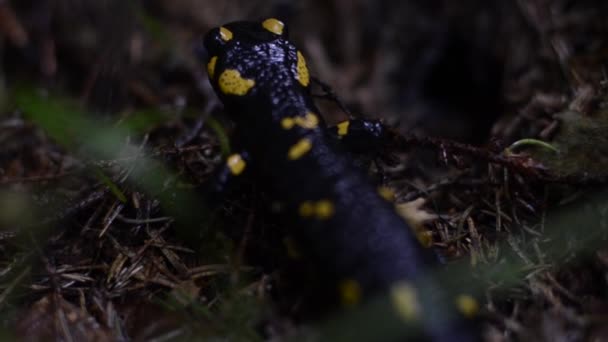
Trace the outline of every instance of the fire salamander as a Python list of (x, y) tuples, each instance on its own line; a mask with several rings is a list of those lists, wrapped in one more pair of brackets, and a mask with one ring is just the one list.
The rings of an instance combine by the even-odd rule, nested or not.
[(224, 178), (238, 177), (249, 171), (265, 186), (273, 199), (282, 204), (282, 211), (295, 218), (289, 223), (296, 241), (327, 273), (335, 276), (337, 287), (345, 298), (367, 297), (371, 294), (388, 293), (398, 313), (406, 321), (421, 321), (425, 336), (434, 341), (467, 341), (476, 339), (462, 314), (457, 314), (459, 305), (445, 304), (474, 299), (466, 296), (452, 302), (429, 274), (436, 259), (429, 250), (422, 247), (403, 219), (395, 212), (393, 204), (385, 198), (386, 191), (380, 191), (370, 183), (363, 171), (356, 167), (348, 154), (342, 153), (344, 138), (356, 132), (368, 137), (382, 138), (383, 128), (377, 123), (360, 120), (346, 121), (331, 129), (327, 127), (311, 96), (311, 77), (303, 54), (287, 37), (287, 27), (279, 20), (272, 18), (259, 22), (232, 22), (211, 30), (204, 38), (205, 62), (211, 84), (235, 125), (237, 137), (246, 150), (227, 157)]

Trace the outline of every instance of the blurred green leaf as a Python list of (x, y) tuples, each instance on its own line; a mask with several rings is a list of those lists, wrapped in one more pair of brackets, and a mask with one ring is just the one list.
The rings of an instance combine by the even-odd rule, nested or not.
[(97, 168), (94, 168), (96, 175), (100, 181), (104, 183), (110, 190), (114, 195), (120, 202), (125, 203), (127, 202), (127, 199), (125, 195), (115, 183), (99, 168), (95, 167)]
[[(112, 161), (128, 171), (128, 181), (142, 188), (148, 193), (159, 198), (165, 210), (177, 219), (180, 232), (186, 240), (190, 240), (194, 237), (200, 235), (200, 227), (209, 223), (211, 216), (203, 198), (192, 191), (171, 185), (179, 182), (179, 177), (171, 172), (159, 161), (146, 157), (139, 147), (127, 143), (135, 135), (128, 127), (114, 127), (95, 118), (82, 110), (73, 102), (60, 97), (44, 95), (31, 89), (22, 88), (14, 94), (16, 103), (24, 113), (25, 117), (39, 125), (54, 139), (66, 148), (70, 149), (82, 156), (96, 161), (102, 159)], [(117, 186), (112, 186), (110, 182), (105, 182), (120, 200), (127, 199)]]
[(163, 123), (170, 119), (170, 115), (166, 113), (161, 110), (153, 109), (148, 109), (131, 112), (116, 126), (125, 128), (131, 131), (139, 134), (150, 131), (154, 127)]
[(210, 117), (207, 119), (207, 123), (211, 129), (215, 132), (218, 138), (220, 146), (221, 151), (223, 156), (226, 157), (231, 153), (230, 139), (229, 138), (224, 127), (216, 120)]

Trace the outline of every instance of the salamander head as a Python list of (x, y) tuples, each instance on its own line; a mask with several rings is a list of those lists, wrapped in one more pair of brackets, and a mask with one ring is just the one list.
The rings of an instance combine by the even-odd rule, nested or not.
[(310, 79), (304, 58), (298, 50), (287, 38), (287, 27), (279, 20), (272, 18), (259, 22), (241, 21), (229, 23), (211, 30), (204, 38), (204, 45), (207, 55), (205, 62), (210, 80), (215, 90), (224, 103), (237, 97), (254, 97), (269, 93), (278, 87), (308, 87)]

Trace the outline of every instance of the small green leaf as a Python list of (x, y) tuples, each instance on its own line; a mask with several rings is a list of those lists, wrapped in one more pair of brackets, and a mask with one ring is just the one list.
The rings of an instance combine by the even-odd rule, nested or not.
[(120, 202), (125, 203), (127, 202), (127, 197), (113, 181), (99, 168), (95, 168), (94, 170), (97, 177), (101, 182), (105, 184), (114, 195)]
[(218, 138), (220, 144), (220, 148), (223, 156), (226, 157), (229, 155), (231, 150), (229, 138), (223, 126), (216, 120), (210, 117), (206, 120), (209, 126), (216, 134)]
[(559, 150), (551, 144), (548, 143), (537, 139), (529, 138), (525, 138), (527, 139), (521, 139), (517, 141), (512, 144), (507, 148), (505, 150), (506, 153), (510, 153), (515, 149), (525, 146), (535, 146), (544, 148), (552, 151), (559, 154)]

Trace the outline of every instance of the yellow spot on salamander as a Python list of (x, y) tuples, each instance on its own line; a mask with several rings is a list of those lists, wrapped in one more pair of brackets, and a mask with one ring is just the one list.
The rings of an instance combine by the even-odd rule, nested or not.
[(313, 217), (320, 220), (324, 220), (328, 219), (332, 217), (335, 211), (334, 205), (331, 201), (326, 199), (323, 199), (316, 202), (310, 201), (306, 201), (301, 203), (298, 210), (300, 215), (301, 216), (306, 218)]
[(319, 118), (315, 114), (311, 112), (307, 112), (304, 116), (288, 117), (281, 119), (281, 125), (284, 129), (288, 130), (292, 128), (296, 125), (306, 129), (313, 129), (319, 126)]
[(309, 129), (313, 129), (317, 127), (319, 123), (319, 119), (318, 118), (314, 113), (308, 112), (302, 117), (303, 116), (298, 116), (294, 118), (295, 123), (299, 125), (300, 127)]
[(292, 118), (288, 117), (281, 119), (281, 125), (284, 129), (288, 130), (294, 127), (295, 125), (295, 120)]
[(408, 322), (415, 320), (419, 317), (420, 309), (415, 288), (406, 282), (398, 282), (390, 288), (390, 297), (394, 308), (402, 319)]
[(329, 218), (333, 216), (335, 210), (334, 206), (332, 202), (328, 200), (321, 200), (317, 202), (316, 209), (316, 215), (318, 219), (324, 220)]
[(305, 217), (310, 217), (314, 215), (315, 211), (315, 205), (310, 201), (306, 201), (302, 203), (301, 203), (299, 207), (299, 212), (300, 216)]
[(469, 295), (465, 294), (462, 294), (456, 297), (456, 304), (458, 308), (465, 317), (471, 318), (477, 315), (479, 311), (479, 304), (476, 299)]
[(312, 147), (312, 142), (307, 138), (302, 138), (295, 144), (289, 148), (288, 153), (288, 159), (292, 160), (296, 160), (300, 158), (310, 151)]
[(361, 302), (362, 294), (362, 290), (360, 285), (357, 281), (350, 279), (342, 281), (339, 285), (339, 293), (342, 305), (346, 307), (353, 307), (357, 305)]
[(226, 41), (226, 42), (231, 40), (233, 38), (233, 34), (231, 31), (224, 27), (220, 27), (220, 36), (222, 40)]
[(391, 188), (384, 186), (379, 186), (377, 190), (379, 195), (387, 201), (392, 202), (396, 201), (395, 200), (395, 193)]
[(305, 87), (309, 86), (310, 78), (309, 72), (308, 70), (304, 56), (298, 50), (297, 55), (297, 78), (301, 85)]
[(216, 63), (217, 61), (217, 56), (213, 56), (209, 61), (207, 65), (207, 71), (210, 79), (212, 79), (214, 76)]
[(337, 132), (340, 137), (347, 135), (349, 130), (350, 121), (345, 121), (340, 123), (336, 126), (338, 127), (338, 132)]
[(220, 89), (224, 94), (233, 95), (237, 95), (241, 96), (246, 94), (255, 84), (255, 81), (251, 79), (246, 79), (241, 76), (239, 70), (228, 69), (223, 71), (219, 77), (218, 82)]
[(244, 170), (246, 166), (246, 162), (243, 159), (241, 155), (237, 154), (232, 154), (227, 158), (227, 162), (226, 163), (228, 167), (233, 175), (240, 175)]
[(284, 27), (284, 23), (274, 18), (271, 18), (267, 19), (262, 22), (262, 26), (267, 30), (273, 33), (278, 35), (282, 35), (283, 33)]
[(283, 243), (286, 249), (287, 254), (289, 258), (296, 260), (301, 259), (302, 255), (294, 239), (288, 236), (283, 239)]

